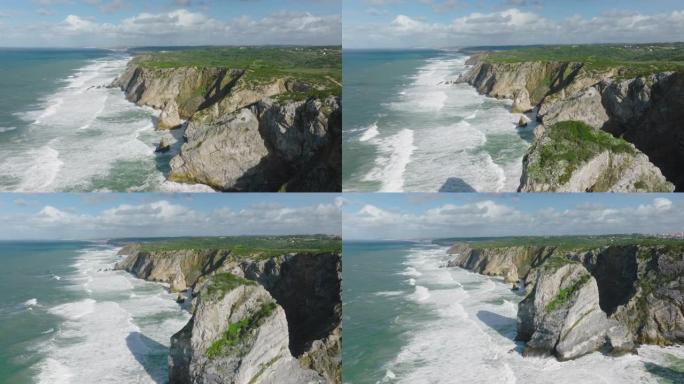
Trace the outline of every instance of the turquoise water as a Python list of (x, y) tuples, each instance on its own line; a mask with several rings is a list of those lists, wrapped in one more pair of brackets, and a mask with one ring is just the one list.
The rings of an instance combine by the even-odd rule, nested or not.
[(136, 279), (124, 272), (109, 270), (119, 258), (116, 254), (118, 249), (105, 244), (74, 242), (0, 242), (0, 259), (4, 265), (0, 273), (0, 288), (6, 295), (0, 306), (0, 382), (5, 383), (163, 383), (167, 376), (167, 356), (170, 336), (182, 328), (190, 315), (178, 307), (173, 298), (161, 285)]
[(343, 177), (345, 191), (400, 191), (417, 192), (516, 191), (522, 170), (522, 158), (532, 138), (533, 124), (524, 129), (515, 128), (521, 114), (510, 114), (510, 101), (493, 99), (480, 95), (471, 87), (465, 84), (448, 84), (468, 69), (465, 63), (467, 56), (458, 52), (432, 51), (345, 51), (343, 56), (345, 91), (344, 116)]
[(459, 268), (443, 268), (449, 258), (445, 247), (430, 243), (386, 242), (344, 242), (343, 295), (343, 382), (356, 384), (387, 383), (425, 384), (472, 383), (568, 383), (666, 383), (682, 376), (666, 369), (684, 360), (684, 347), (665, 348), (646, 346), (639, 348), (639, 354), (614, 358), (595, 353), (573, 361), (561, 363), (552, 358), (523, 358), (520, 352), (522, 346), (514, 341), (516, 330), (517, 304), (522, 297), (501, 280), (478, 275)]
[(166, 182), (163, 175), (168, 172), (168, 163), (173, 153), (155, 155), (154, 148), (163, 135), (175, 135), (178, 140), (180, 133), (156, 132), (153, 128), (154, 111), (136, 106), (126, 100), (120, 90), (106, 87), (124, 70), (130, 56), (124, 52), (94, 50), (19, 49), (0, 49), (0, 88), (4, 94), (0, 99), (0, 191), (129, 191), (182, 190), (184, 186)]

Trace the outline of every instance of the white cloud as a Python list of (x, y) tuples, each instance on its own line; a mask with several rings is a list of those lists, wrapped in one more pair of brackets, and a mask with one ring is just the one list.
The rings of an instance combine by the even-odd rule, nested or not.
[(550, 207), (541, 207), (533, 211), (522, 211), (508, 205), (489, 199), (463, 204), (445, 204), (416, 213), (404, 213), (398, 210), (388, 210), (369, 204), (362, 205), (355, 211), (346, 210), (343, 219), (343, 230), (345, 238), (356, 239), (411, 239), (422, 238), (519, 235), (588, 234), (600, 233), (661, 232), (675, 232), (684, 230), (684, 215), (680, 214), (682, 206), (677, 206), (668, 198), (656, 197), (651, 202), (637, 205), (618, 208), (605, 207), (597, 204), (579, 204), (574, 208), (561, 210)]
[(200, 212), (185, 205), (163, 200), (138, 204), (122, 204), (91, 214), (76, 213), (73, 209), (48, 205), (33, 214), (0, 215), (0, 232), (3, 238), (20, 239), (28, 237), (36, 238), (61, 239), (199, 235), (205, 236), (220, 235), (270, 234), (306, 234), (319, 233), (341, 235), (341, 209), (334, 202), (300, 207), (290, 207), (277, 204), (257, 204), (235, 211), (227, 207), (217, 209), (209, 213)]
[[(207, 45), (294, 44), (335, 45), (341, 43), (341, 15), (317, 15), (307, 12), (278, 12), (259, 19), (236, 15), (231, 20), (220, 20), (202, 12), (182, 9), (158, 13), (145, 12), (124, 19), (117, 23), (103, 23), (74, 14), (66, 16), (62, 22), (53, 25), (33, 24), (18, 26), (2, 39), (9, 45), (54, 46), (123, 46), (160, 45)], [(98, 5), (105, 11), (115, 11), (123, 6), (123, 2), (115, 1), (106, 3), (97, 1), (94, 5)]]
[(513, 8), (507, 10), (485, 13), (475, 12), (452, 20), (446, 23), (432, 23), (417, 19), (407, 15), (398, 15), (388, 24), (345, 24), (344, 45), (350, 48), (379, 47), (444, 47), (484, 45), (576, 43), (679, 41), (684, 34), (684, 10), (676, 10), (672, 12), (648, 15), (635, 12), (619, 11), (607, 13), (588, 18), (577, 15), (569, 15), (559, 20), (552, 20), (535, 13)]

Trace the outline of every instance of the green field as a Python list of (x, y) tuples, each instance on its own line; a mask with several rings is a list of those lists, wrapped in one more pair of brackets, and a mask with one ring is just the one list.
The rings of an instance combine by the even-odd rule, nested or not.
[[(586, 235), (560, 236), (519, 236), (468, 240), (448, 239), (453, 243), (468, 243), (471, 247), (478, 248), (499, 248), (519, 246), (536, 246), (557, 247), (561, 249), (576, 250), (586, 250), (598, 248), (606, 246), (623, 246), (632, 245), (655, 246), (684, 247), (684, 239), (666, 238), (637, 234), (619, 234), (615, 235), (598, 235), (594, 236)], [(445, 243), (446, 239), (438, 242)]]
[(230, 250), (233, 256), (249, 256), (272, 257), (290, 253), (310, 253), (341, 252), (341, 238), (323, 235), (303, 235), (301, 236), (248, 236), (214, 237), (192, 237), (150, 240), (151, 241), (137, 241), (141, 250), (151, 252), (185, 250)]
[(342, 69), (341, 52), (341, 47), (218, 47), (214, 48), (199, 48), (175, 51), (148, 52), (139, 57), (140, 63), (143, 67), (156, 69), (164, 68), (195, 67), (201, 68), (216, 67), (247, 70), (244, 79), (251, 83), (265, 83), (277, 78), (288, 77), (325, 90), (329, 94), (341, 94)]
[(626, 77), (631, 77), (665, 71), (684, 71), (684, 43), (661, 44), (609, 44), (587, 45), (570, 45), (519, 47), (501, 50), (493, 48), (494, 52), (488, 53), (485, 60), (490, 62), (511, 63), (536, 61), (557, 62), (579, 62), (584, 63), (586, 69), (599, 71), (611, 68), (621, 68), (620, 75)]

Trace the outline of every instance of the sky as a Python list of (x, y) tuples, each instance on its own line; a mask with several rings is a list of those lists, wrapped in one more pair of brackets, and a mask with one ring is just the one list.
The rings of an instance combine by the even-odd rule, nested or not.
[(159, 194), (155, 193), (133, 194), (104, 193), (66, 194), (5, 194), (0, 194), (0, 240), (84, 240), (132, 237), (212, 236), (241, 235), (341, 234), (341, 197), (335, 194)]
[(534, 194), (361, 194), (350, 193), (339, 199), (338, 204), (342, 206), (343, 216), (343, 240), (412, 240), (459, 237), (582, 235), (633, 233), (650, 234), (684, 232), (684, 194), (566, 194), (560, 193)]
[(277, 44), (318, 45), (341, 45), (341, 0), (1, 0), (0, 5), (0, 47), (82, 47), (119, 48), (137, 46), (207, 45), (254, 45)]
[(680, 0), (622, 0), (616, 1), (594, 0), (344, 0), (343, 13), (343, 44), (345, 48), (445, 48), (488, 45), (570, 44), (589, 43), (638, 43), (684, 41), (684, 3)]

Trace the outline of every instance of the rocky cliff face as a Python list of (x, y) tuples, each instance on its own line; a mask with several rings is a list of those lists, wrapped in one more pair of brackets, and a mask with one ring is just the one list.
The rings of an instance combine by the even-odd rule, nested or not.
[(518, 306), (518, 339), (526, 342), (525, 354), (551, 354), (562, 360), (572, 359), (597, 350), (603, 350), (618, 354), (629, 352), (639, 343), (666, 345), (684, 342), (684, 248), (671, 246), (607, 246), (589, 250), (571, 250), (552, 247), (503, 247), (479, 249), (465, 244), (457, 244), (448, 252), (457, 255), (447, 266), (457, 266), (507, 278), (513, 268), (527, 272), (519, 274), (520, 284), (525, 286), (526, 296)]
[[(172, 283), (172, 289), (190, 288), (194, 297), (192, 305), (193, 316), (186, 326), (173, 336), (169, 360), (170, 383), (341, 383), (341, 303), (340, 290), (341, 272), (340, 255), (335, 253), (309, 254), (293, 254), (262, 260), (231, 256), (229, 251), (184, 251), (151, 253), (130, 247), (121, 251), (128, 256), (116, 266), (120, 269), (125, 269), (140, 277), (164, 282), (187, 281), (186, 285)], [(203, 270), (195, 280), (188, 281), (186, 271)]]
[(130, 61), (126, 71), (111, 84), (122, 89), (129, 100), (139, 105), (152, 107), (161, 111), (157, 123), (157, 129), (183, 128), (186, 121), (185, 143), (178, 155), (171, 160), (170, 179), (177, 182), (202, 183), (222, 191), (341, 191), (341, 117), (340, 98), (331, 96), (326, 98), (312, 97), (300, 100), (302, 94), (316, 90), (307, 84), (288, 78), (275, 78), (271, 81), (257, 82), (245, 80), (245, 71), (241, 69), (215, 68), (148, 68), (144, 64), (146, 58), (142, 56)]
[[(615, 177), (619, 179), (629, 178), (654, 164), (665, 177), (679, 189), (684, 188), (684, 174), (679, 171), (684, 165), (682, 127), (684, 119), (684, 82), (682, 74), (669, 72), (627, 79), (620, 78), (620, 68), (601, 70), (589, 70), (581, 63), (539, 62), (505, 63), (489, 63), (485, 54), (472, 61), (473, 67), (460, 79), (475, 87), (481, 93), (500, 98), (508, 98), (514, 101), (513, 112), (524, 112), (538, 106), (537, 118), (546, 128), (563, 121), (578, 121), (626, 140), (636, 147), (640, 159), (629, 164), (619, 158), (620, 169), (613, 168), (609, 173), (620, 172)], [(543, 186), (549, 190), (557, 189), (577, 192), (586, 191), (585, 185), (554, 185)], [(608, 171), (595, 169), (605, 166), (608, 159), (605, 155), (594, 164), (590, 173), (594, 176)], [(625, 187), (623, 183), (618, 183), (609, 191), (622, 192)], [(524, 180), (520, 190), (537, 190), (526, 185)], [(642, 190), (657, 190), (656, 186), (647, 185)], [(528, 155), (532, 155), (537, 148), (533, 146)], [(633, 173), (623, 177), (622, 172)], [(577, 172), (588, 173), (586, 169)]]
[(257, 191), (285, 189), (290, 190), (340, 190), (335, 180), (339, 180), (341, 121), (339, 99), (332, 97), (325, 100), (312, 99), (282, 104), (269, 99), (260, 101), (247, 108), (228, 114), (208, 123), (191, 121), (186, 131), (186, 143), (182, 146), (181, 153), (171, 161), (170, 179), (176, 181), (188, 181), (210, 185), (218, 190), (239, 191)]
[(120, 251), (120, 255), (128, 255), (124, 260), (116, 264), (116, 269), (126, 270), (139, 278), (151, 281), (168, 283), (172, 291), (179, 292), (195, 286), (202, 277), (211, 273), (222, 266), (228, 255), (229, 251), (215, 250), (193, 251), (194, 250), (150, 252), (139, 249), (135, 246), (127, 246)]
[(548, 127), (536, 138), (523, 160), (523, 170), (519, 191), (528, 192), (673, 192), (674, 185), (668, 182), (657, 167), (651, 163), (646, 155), (636, 149), (633, 145), (613, 137), (605, 132), (588, 130), (586, 137), (564, 135), (563, 131), (569, 129), (564, 124), (570, 122), (561, 122)]

